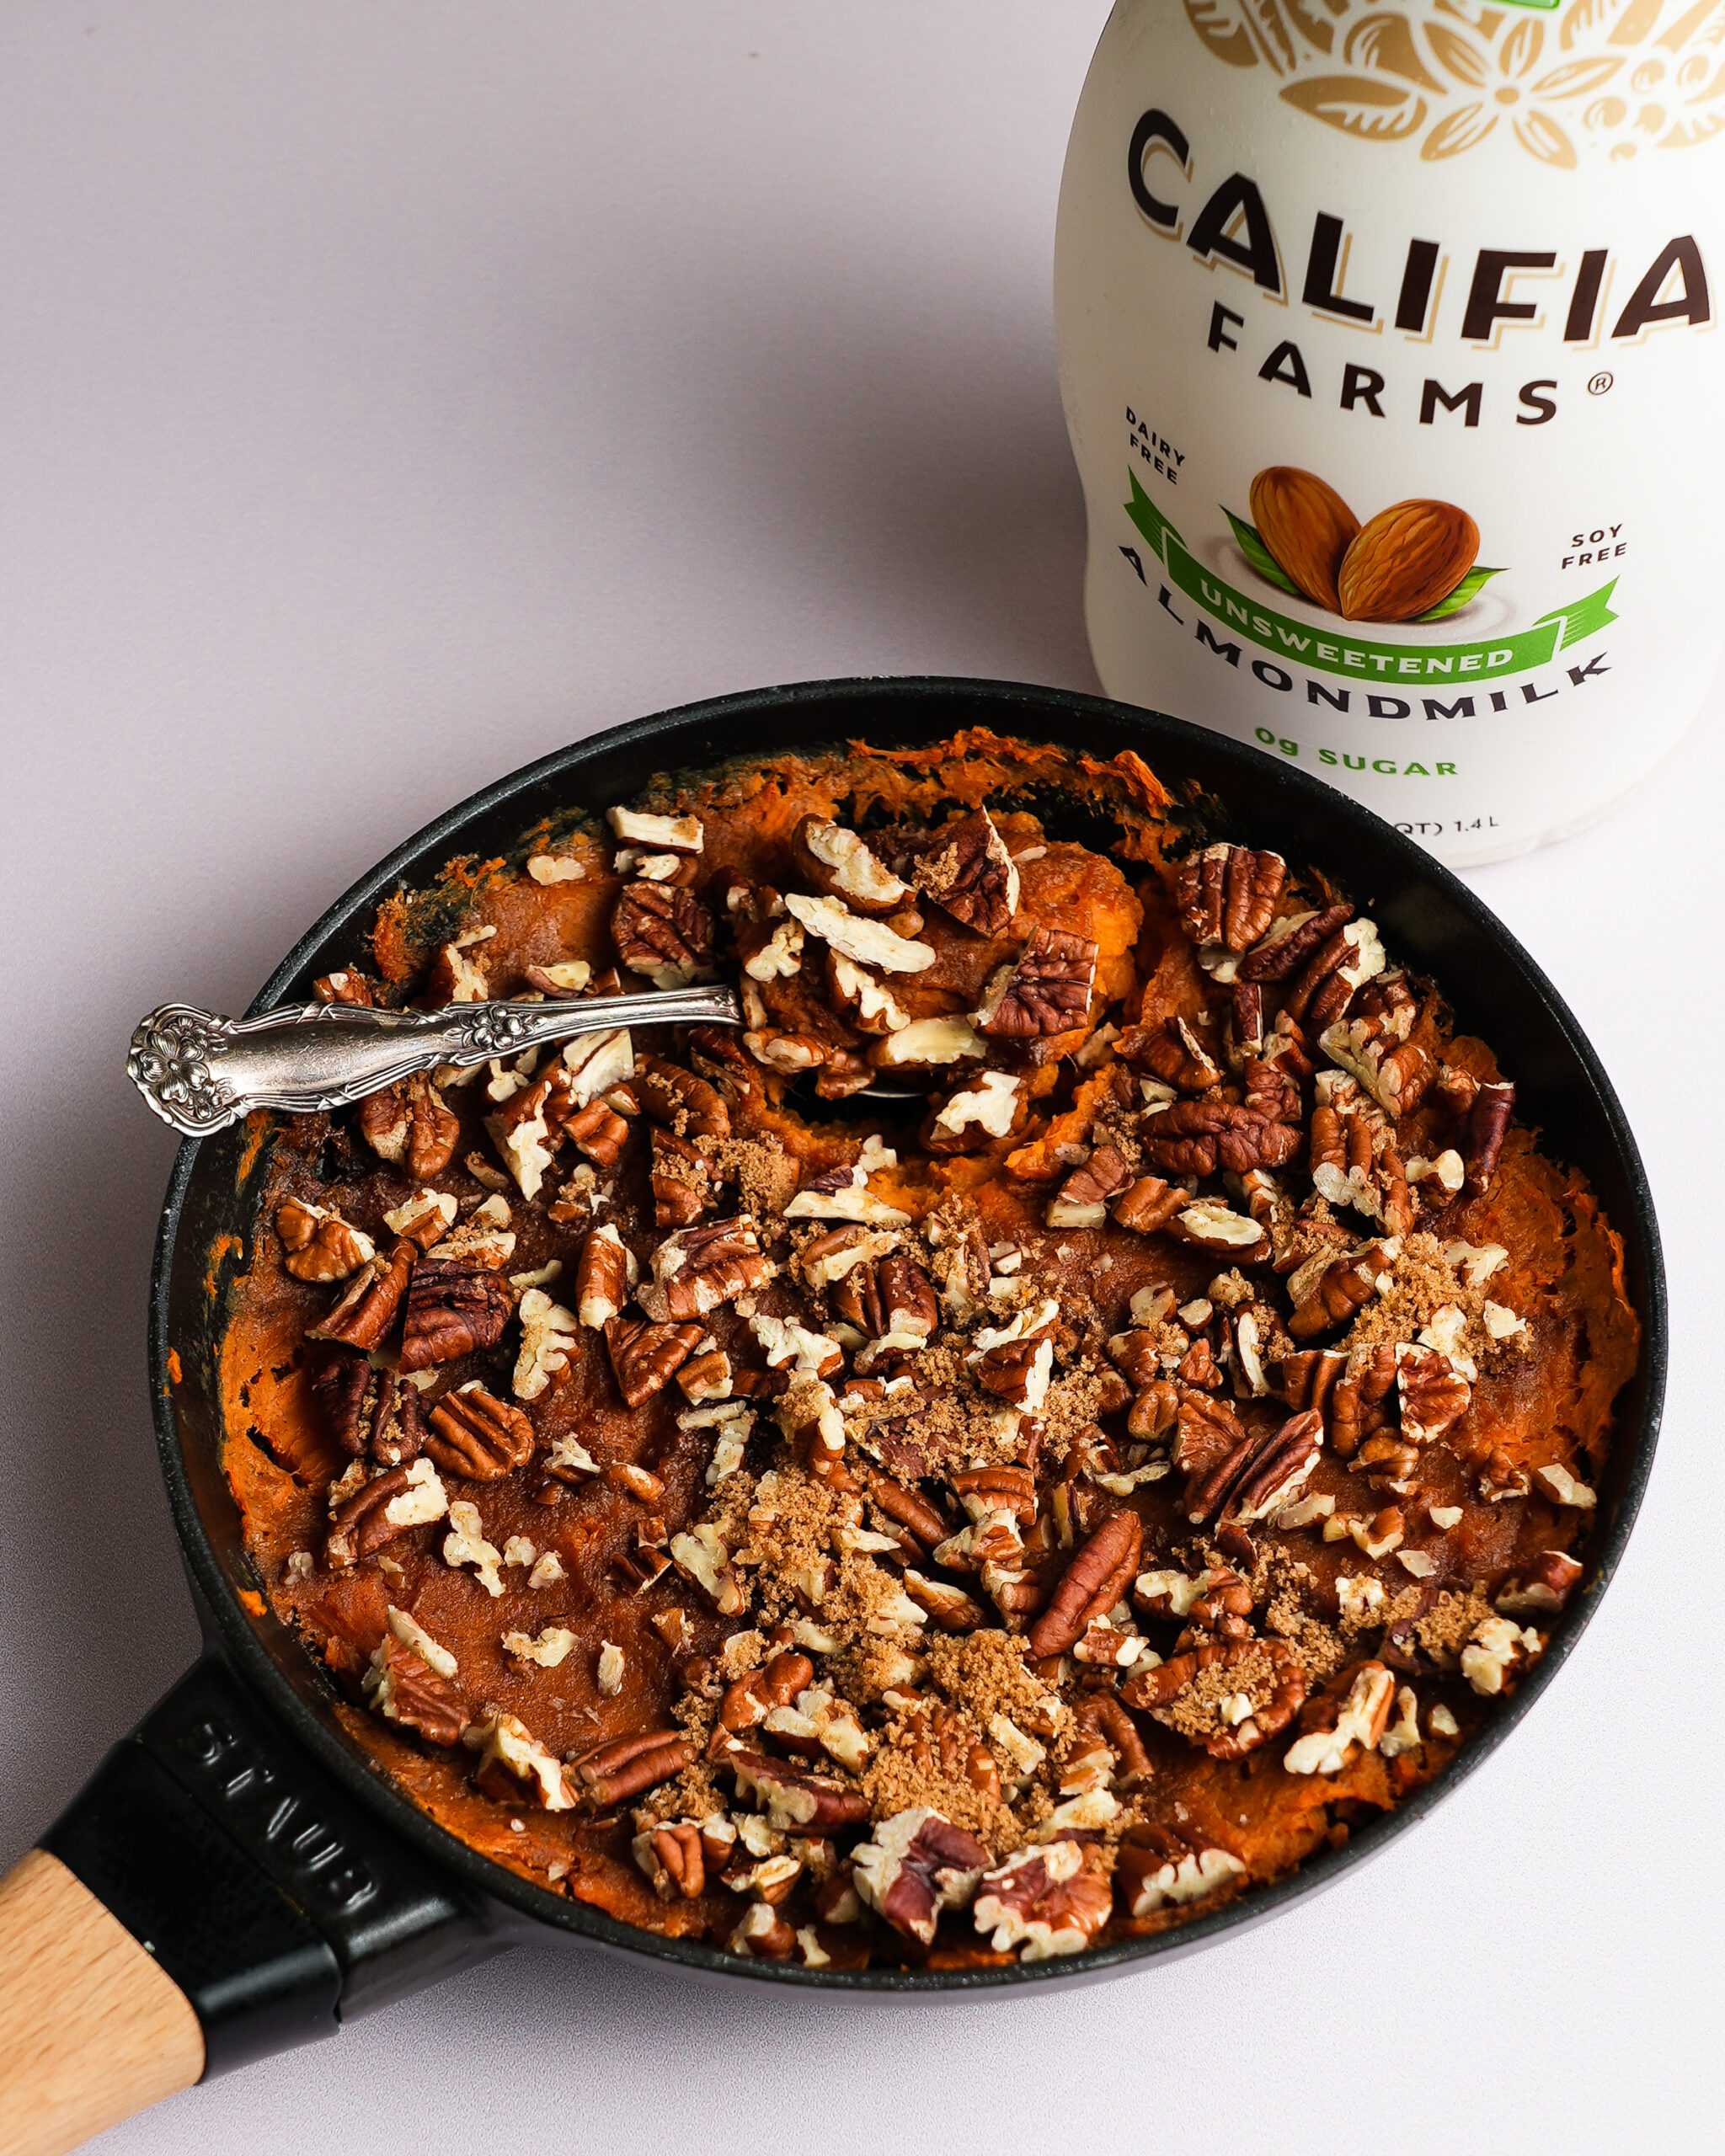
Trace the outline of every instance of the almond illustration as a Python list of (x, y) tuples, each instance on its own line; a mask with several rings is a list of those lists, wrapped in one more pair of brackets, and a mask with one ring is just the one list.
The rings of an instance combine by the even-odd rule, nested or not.
[(1449, 596), (1474, 565), (1481, 542), (1478, 530), (1471, 515), (1453, 504), (1418, 498), (1398, 503), (1373, 515), (1348, 546), (1338, 574), (1339, 611), (1347, 619), (1389, 622), (1414, 620)]
[(1251, 484), (1250, 505), (1256, 529), (1275, 562), (1306, 596), (1332, 611), (1342, 612), (1338, 582), (1341, 563), (1360, 528), (1359, 520), (1334, 489), (1313, 473), (1296, 467), (1274, 467), (1260, 471)]

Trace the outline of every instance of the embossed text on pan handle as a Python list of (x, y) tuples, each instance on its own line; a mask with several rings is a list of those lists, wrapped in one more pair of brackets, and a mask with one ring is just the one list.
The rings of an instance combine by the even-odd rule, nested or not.
[(445, 1064), (462, 1067), (590, 1033), (652, 1023), (740, 1023), (736, 995), (727, 987), (702, 986), (581, 1001), (473, 1002), (406, 1012), (346, 1005), (286, 1006), (248, 1019), (231, 1019), (178, 1003), (161, 1006), (142, 1021), (132, 1036), (126, 1070), (152, 1111), (186, 1136), (207, 1136), (259, 1107), (307, 1113), (349, 1106), (403, 1077)]

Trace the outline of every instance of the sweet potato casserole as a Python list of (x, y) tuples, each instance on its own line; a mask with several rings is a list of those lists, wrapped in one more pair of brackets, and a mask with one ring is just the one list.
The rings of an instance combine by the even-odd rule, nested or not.
[(267, 1196), (222, 1348), (228, 1462), (260, 1588), (331, 1671), (347, 1730), (420, 1807), (490, 1859), (634, 1924), (811, 1968), (1040, 1960), (1177, 1924), (1271, 1879), (1445, 1770), (1539, 1657), (1579, 1582), (1617, 1395), (1637, 1354), (1617, 1241), (1582, 1181), (1541, 1151), (1487, 1044), (1454, 1031), (1438, 985), (1404, 971), (1355, 894), (1276, 853), (1274, 831), (1209, 844), (1147, 770), (971, 734), (913, 752), (852, 747), (663, 782), (652, 798), (540, 828), (510, 861), (465, 862), (382, 910), (370, 951), (318, 985), (326, 999), (387, 1002), (591, 995), (721, 979), (740, 988), (743, 1026), (590, 1035), (542, 1057), (405, 1081), (346, 1117), (260, 1119)]

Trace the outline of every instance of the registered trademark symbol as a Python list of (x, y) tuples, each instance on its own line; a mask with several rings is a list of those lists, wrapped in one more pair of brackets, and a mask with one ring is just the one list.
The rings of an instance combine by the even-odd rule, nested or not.
[(1594, 396), (1603, 395), (1610, 390), (1614, 385), (1615, 376), (1610, 371), (1600, 371), (1592, 376), (1587, 385), (1589, 392)]

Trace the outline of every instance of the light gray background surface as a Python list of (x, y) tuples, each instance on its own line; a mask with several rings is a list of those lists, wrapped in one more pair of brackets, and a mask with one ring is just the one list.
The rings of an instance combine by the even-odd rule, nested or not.
[[(1049, 263), (1060, 155), (1103, 0), (295, 0), (292, 5), (13, 0), (0, 15), (0, 712), (11, 995), (0, 1106), (5, 1412), (0, 1416), (0, 1862), (21, 1851), (111, 1740), (181, 1668), (195, 1641), (150, 1444), (142, 1357), (147, 1257), (171, 1145), (126, 1092), (120, 1059), (134, 1017), (170, 994), (236, 1010), (328, 898), (422, 820), (497, 774), (601, 725), (706, 693), (825, 673), (933, 670), (1092, 686), (1078, 613), (1081, 521), (1054, 384)], [(839, 2009), (531, 1950), (115, 2132), (115, 2152), (626, 2148), (1115, 2148), (1614, 2149), (1671, 2125), (1684, 2079), (1717, 2055), (1718, 1680), (1710, 1597), (1718, 1512), (1718, 921), (1722, 691), (1681, 755), (1605, 829), (1474, 879), (1571, 997), (1625, 1094), (1664, 1209), (1676, 1320), (1667, 1438), (1633, 1550), (1566, 1676), (1511, 1742), (1418, 1832), (1327, 1895), (1206, 1956), (1080, 1993), (991, 2004)]]

